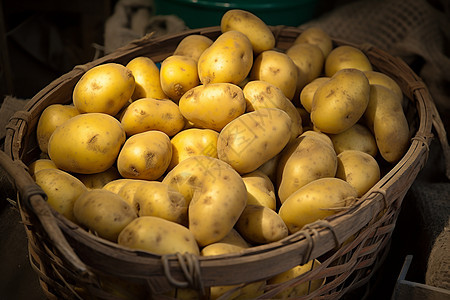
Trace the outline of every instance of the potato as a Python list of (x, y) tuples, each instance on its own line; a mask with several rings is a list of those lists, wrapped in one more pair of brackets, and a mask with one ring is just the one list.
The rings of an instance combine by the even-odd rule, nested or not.
[(192, 122), (194, 127), (210, 129), (218, 131), (222, 130), (227, 124), (245, 112), (246, 104), (242, 89), (236, 85), (229, 83), (212, 83), (205, 85), (201, 85), (193, 88), (183, 95), (179, 102), (179, 108), (181, 113), (188, 121)]
[(174, 167), (180, 162), (191, 156), (202, 155), (217, 158), (217, 142), (219, 133), (213, 130), (209, 129), (204, 129), (190, 128), (182, 131), (177, 134), (171, 139), (172, 149), (172, 156), (171, 161), (169, 165), (168, 170), (170, 170)]
[(113, 242), (116, 242), (120, 232), (132, 221), (138, 217), (130, 205), (120, 196), (110, 191), (103, 189), (92, 189), (84, 192), (77, 198), (74, 204), (73, 210), (75, 218), (78, 224), (87, 228), (98, 236)]
[(161, 86), (160, 77), (160, 70), (152, 59), (142, 56), (138, 56), (128, 62), (126, 66), (132, 73), (135, 79), (135, 88), (130, 100), (134, 101), (138, 99), (144, 98), (167, 99), (168, 97), (164, 92)]
[(380, 85), (370, 85), (370, 101), (364, 115), (365, 123), (372, 131), (375, 137), (379, 152), (384, 159), (390, 163), (395, 163), (399, 161), (406, 152), (410, 144), (409, 125), (403, 110), (402, 105), (398, 100), (397, 96), (389, 89)]
[(257, 171), (260, 171), (268, 177), (271, 181), (271, 182), (275, 182), (276, 180), (277, 167), (278, 165), (280, 154), (277, 154), (269, 160), (261, 165), (262, 166), (258, 167)]
[(157, 181), (149, 181), (140, 185), (134, 194), (134, 201), (138, 208), (138, 213), (139, 217), (146, 216), (153, 216), (162, 218), (183, 225), (187, 225), (187, 207), (185, 199), (183, 195), (168, 185)]
[(306, 29), (295, 39), (294, 44), (301, 43), (306, 43), (314, 45), (320, 48), (323, 54), (324, 58), (326, 58), (333, 48), (333, 43), (331, 38), (325, 31), (318, 27), (311, 27)]
[(251, 43), (247, 36), (238, 31), (232, 30), (223, 33), (214, 41), (212, 45), (203, 52), (198, 61), (198, 73), (201, 84), (220, 83), (228, 83), (239, 84), (246, 78), (249, 73), (253, 63), (253, 51)]
[(134, 135), (128, 138), (120, 151), (117, 160), (117, 168), (122, 177), (134, 179), (155, 180), (162, 176), (168, 167), (172, 156), (172, 148), (169, 137), (164, 133), (160, 131), (156, 131), (152, 130)]
[(330, 52), (325, 61), (325, 65), (324, 67), (326, 76), (331, 77), (340, 70), (352, 68), (357, 69), (363, 72), (373, 70), (372, 66), (367, 56), (360, 50), (352, 46), (346, 45), (335, 47), (331, 52)]
[(365, 71), (364, 73), (368, 80), (369, 80), (369, 84), (375, 84), (384, 86), (392, 91), (398, 98), (401, 103), (403, 99), (403, 93), (400, 87), (395, 80), (394, 80), (389, 76), (386, 74), (376, 71), (371, 70), (373, 71)]
[(250, 12), (238, 9), (231, 9), (223, 14), (220, 25), (222, 33), (232, 30), (238, 31), (246, 35), (250, 40), (254, 53), (258, 54), (264, 51), (273, 49), (275, 45), (275, 38), (269, 27), (257, 16)]
[(284, 201), (279, 210), (279, 214), (287, 226), (291, 234), (302, 229), (305, 225), (330, 216), (338, 212), (339, 210), (347, 208), (355, 202), (357, 195), (357, 191), (348, 183), (342, 179), (329, 177), (317, 179), (305, 185), (292, 194)]
[(302, 135), (284, 149), (281, 155), (278, 167), (278, 195), (281, 203), (283, 203), (295, 192), (307, 184), (320, 178), (329, 177), (334, 177), (337, 169), (337, 157), (335, 152), (330, 144), (317, 137), (306, 135)]
[(333, 146), (337, 154), (339, 154), (346, 150), (358, 150), (369, 154), (374, 157), (375, 157), (378, 152), (377, 144), (376, 143), (375, 138), (372, 133), (367, 127), (362, 124), (357, 123), (345, 131), (338, 134), (330, 134), (329, 136), (333, 144)]
[(254, 80), (247, 83), (243, 89), (244, 96), (246, 101), (246, 111), (249, 112), (257, 110), (261, 108), (277, 108), (283, 110), (288, 114), (292, 121), (291, 132), (291, 140), (295, 139), (299, 135), (303, 132), (301, 116), (294, 105), (284, 94), (279, 88), (268, 82), (258, 80)]
[(248, 243), (235, 229), (231, 229), (229, 233), (221, 240), (206, 246), (201, 250), (201, 256), (209, 256), (226, 254), (238, 252), (251, 246)]
[(84, 113), (71, 118), (55, 129), (49, 141), (48, 148), (48, 153), (50, 158), (55, 164), (59, 168), (70, 172), (86, 174), (98, 173), (108, 170), (115, 162), (118, 154), (126, 138), (125, 132), (119, 121), (112, 116), (102, 113)]
[(334, 146), (332, 141), (330, 137), (330, 135), (325, 134), (319, 131), (312, 130), (308, 130), (308, 131), (303, 132), (301, 136), (303, 137), (306, 136), (310, 136), (315, 137), (320, 139), (324, 142), (328, 144), (332, 147)]
[[(305, 282), (299, 284), (285, 289), (274, 297), (276, 299), (282, 299), (293, 298), (307, 295), (311, 293), (321, 287), (324, 283), (325, 279), (316, 279), (311, 281)], [(316, 259), (310, 261), (303, 265), (299, 265), (292, 268), (273, 277), (268, 280), (268, 284), (271, 285), (278, 284), (292, 280), (310, 271), (315, 269), (322, 264)]]
[(181, 225), (158, 217), (148, 216), (144, 216), (135, 219), (131, 222), (123, 229), (118, 238), (118, 244), (127, 247), (134, 249), (148, 251), (152, 253), (160, 255), (182, 253), (190, 253), (195, 255), (199, 255), (199, 248), (191, 231), (187, 228)]
[(313, 130), (314, 127), (312, 123), (310, 118), (310, 114), (305, 108), (301, 107), (296, 107), (296, 108), (300, 115), (302, 120), (302, 125), (303, 133), (307, 131)]
[(362, 196), (380, 180), (380, 169), (378, 164), (374, 157), (364, 152), (356, 150), (345, 150), (338, 155), (338, 165), (336, 175), (336, 177), (346, 181), (356, 189), (358, 198)]
[(57, 169), (57, 168), (54, 162), (49, 159), (47, 159), (41, 158), (43, 159), (38, 159), (32, 162), (28, 167), (28, 172), (35, 180), (34, 175), (34, 174), (39, 171), (45, 169)]
[(328, 81), (319, 86), (314, 94), (311, 111), (311, 120), (315, 127), (321, 131), (326, 133), (335, 134), (345, 131), (358, 122), (363, 115), (369, 102), (370, 88), (368, 81), (363, 72), (356, 69), (343, 69), (337, 73)]
[(229, 164), (237, 171), (241, 174), (252, 172), (276, 155), (280, 152), (288, 142), (290, 138), (290, 129), (292, 122), (288, 114), (281, 110), (276, 108), (263, 108), (246, 114), (239, 117), (231, 122), (220, 132), (217, 146), (218, 158)]
[(292, 100), (296, 91), (296, 89), (298, 78), (298, 73), (296, 65), (288, 55), (284, 53), (273, 50), (262, 51), (256, 58), (249, 75), (250, 80), (260, 80), (268, 82), (274, 85), (283, 91), (284, 95), (289, 99)]
[(124, 199), (135, 211), (137, 214), (139, 211), (139, 205), (136, 203), (135, 198), (135, 194), (142, 184), (148, 182), (147, 180), (131, 179), (126, 179), (126, 181), (122, 184), (118, 183), (120, 186), (116, 193)]
[(160, 77), (161, 86), (165, 94), (171, 99), (176, 102), (180, 99), (182, 95), (192, 88), (199, 84), (199, 80), (197, 68), (197, 62), (192, 58), (185, 56), (177, 55), (173, 55), (164, 59), (161, 64)]
[(108, 169), (104, 171), (99, 173), (87, 174), (75, 174), (76, 177), (89, 189), (96, 189), (103, 188), (103, 186), (112, 181), (121, 178), (120, 174), (115, 166), (113, 166)]
[(288, 229), (286, 225), (279, 215), (273, 210), (267, 207), (258, 205), (247, 205), (236, 223), (236, 230), (248, 241), (255, 244), (264, 244), (274, 242), (282, 239), (288, 235)]
[(119, 179), (113, 180), (104, 185), (103, 188), (104, 189), (108, 190), (117, 194), (118, 194), (120, 190), (126, 183), (134, 181), (136, 179), (131, 179), (121, 178)]
[(309, 83), (305, 85), (303, 89), (301, 91), (299, 96), (301, 105), (302, 105), (305, 110), (309, 113), (311, 112), (313, 99), (315, 93), (318, 87), (322, 84), (328, 81), (329, 81), (329, 77), (318, 77)]
[(120, 64), (116, 63), (106, 63), (94, 67), (86, 72), (77, 83), (73, 91), (73, 102), (75, 106), (80, 113), (105, 113), (113, 116), (117, 114), (121, 109), (130, 99), (135, 89), (135, 80), (131, 70)]
[(72, 221), (75, 221), (73, 210), (75, 200), (87, 189), (82, 182), (75, 177), (68, 173), (58, 169), (42, 169), (34, 173), (35, 182), (40, 186), (47, 196), (47, 203), (54, 209), (68, 219)]
[(44, 153), (48, 153), (48, 142), (52, 134), (56, 128), (69, 119), (79, 114), (78, 110), (72, 105), (53, 104), (46, 107), (39, 118), (36, 131), (36, 135), (39, 148)]
[(192, 34), (183, 38), (179, 43), (174, 51), (173, 55), (180, 55), (189, 57), (193, 59), (197, 62), (202, 53), (210, 46), (212, 45), (213, 41), (209, 38), (202, 35)]
[(258, 205), (267, 207), (273, 210), (277, 209), (276, 208), (276, 198), (274, 186), (272, 182), (269, 177), (260, 170), (257, 170), (250, 173), (243, 175), (242, 178), (246, 187), (247, 193), (247, 205)]
[(181, 113), (177, 104), (170, 100), (161, 100), (150, 98), (144, 98), (135, 101), (126, 108), (120, 120), (123, 127), (128, 136), (139, 133), (151, 130), (158, 130), (164, 132), (169, 136), (173, 136), (184, 128), (185, 124), (185, 120)]
[(240, 175), (227, 164), (219, 159), (203, 156), (195, 156), (186, 159), (173, 168), (165, 177), (162, 182), (171, 186), (185, 196), (185, 198), (188, 204), (189, 228), (200, 246), (204, 246), (218, 241), (225, 237), (234, 226), (246, 205), (247, 201), (247, 194), (245, 185)]

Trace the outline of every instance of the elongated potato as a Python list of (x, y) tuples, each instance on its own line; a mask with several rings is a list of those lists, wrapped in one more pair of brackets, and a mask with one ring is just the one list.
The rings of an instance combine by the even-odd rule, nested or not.
[(363, 72), (373, 70), (372, 65), (369, 60), (367, 56), (360, 50), (352, 46), (346, 45), (335, 47), (330, 53), (329, 53), (325, 61), (325, 65), (324, 67), (326, 76), (331, 77), (340, 70), (352, 68), (357, 69)]
[(28, 167), (28, 172), (35, 180), (34, 175), (35, 173), (43, 169), (57, 169), (57, 167), (53, 161), (49, 159), (47, 159), (41, 158), (43, 159), (38, 159), (32, 162)]
[(160, 77), (161, 86), (165, 94), (171, 99), (176, 102), (180, 99), (182, 95), (192, 88), (198, 85), (199, 81), (197, 67), (197, 62), (192, 58), (186, 56), (176, 55), (171, 55), (163, 60), (161, 64)]
[(135, 79), (135, 88), (131, 98), (134, 101), (138, 99), (144, 98), (165, 99), (169, 98), (164, 92), (161, 86), (160, 79), (160, 70), (152, 59), (143, 56), (139, 56), (131, 60), (126, 66), (132, 73)]
[(189, 57), (193, 59), (197, 62), (202, 53), (210, 46), (212, 45), (213, 41), (209, 38), (203, 35), (191, 34), (182, 39), (178, 45), (173, 54), (176, 55), (180, 55)]

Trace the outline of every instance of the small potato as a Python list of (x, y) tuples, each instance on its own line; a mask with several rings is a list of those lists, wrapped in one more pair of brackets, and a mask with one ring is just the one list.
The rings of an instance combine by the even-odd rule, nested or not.
[(229, 233), (225, 237), (219, 241), (208, 245), (204, 247), (201, 251), (201, 256), (209, 256), (226, 254), (238, 252), (251, 246), (248, 243), (235, 229), (231, 229)]
[(56, 128), (69, 119), (79, 114), (78, 110), (72, 105), (52, 104), (45, 108), (40, 117), (37, 125), (36, 134), (37, 140), (40, 150), (44, 153), (48, 153), (48, 142), (52, 134)]
[(357, 69), (363, 72), (373, 70), (372, 66), (367, 56), (360, 50), (352, 46), (346, 45), (335, 47), (331, 52), (330, 52), (325, 61), (325, 74), (327, 77), (331, 77), (340, 70), (350, 68)]
[(119, 121), (110, 115), (102, 113), (84, 113), (71, 118), (55, 129), (49, 141), (48, 148), (48, 153), (50, 158), (58, 168), (71, 172), (85, 174), (99, 173), (107, 170), (114, 164), (121, 148), (126, 138), (125, 132)]
[(258, 170), (248, 173), (242, 176), (245, 185), (247, 190), (247, 205), (258, 205), (267, 207), (273, 210), (277, 209), (276, 208), (276, 199), (274, 186), (272, 182), (266, 174), (259, 170)]
[(242, 89), (236, 85), (229, 83), (212, 83), (205, 85), (201, 85), (193, 88), (183, 95), (179, 102), (179, 108), (182, 115), (196, 127), (215, 130), (219, 132), (231, 121), (237, 118), (245, 112), (246, 104)]
[(380, 180), (380, 169), (378, 164), (374, 157), (364, 152), (356, 150), (345, 150), (338, 155), (338, 165), (336, 175), (336, 177), (346, 181), (356, 189), (358, 198), (362, 196)]
[(375, 138), (370, 130), (365, 126), (361, 124), (357, 123), (345, 131), (338, 134), (330, 134), (329, 136), (333, 144), (333, 146), (337, 154), (339, 154), (346, 150), (358, 150), (369, 154), (374, 157), (375, 157), (378, 152), (377, 144), (376, 143)]
[(158, 217), (148, 216), (144, 216), (135, 219), (131, 222), (123, 229), (118, 238), (118, 244), (127, 247), (134, 249), (148, 251), (152, 253), (160, 255), (182, 253), (190, 253), (196, 255), (200, 254), (199, 248), (192, 233), (189, 229), (181, 225)]
[(276, 182), (276, 178), (277, 168), (280, 156), (281, 153), (276, 155), (266, 162), (259, 167), (258, 167), (257, 171), (261, 171), (264, 174), (270, 179), (272, 183), (275, 182)]
[(127, 181), (120, 183), (117, 184), (121, 186), (119, 187), (116, 193), (124, 199), (136, 212), (137, 214), (139, 211), (139, 207), (135, 200), (135, 194), (142, 184), (148, 182), (147, 180), (131, 179), (124, 179)]
[(294, 44), (301, 43), (308, 43), (316, 46), (320, 48), (325, 59), (331, 51), (333, 47), (333, 43), (331, 38), (325, 31), (318, 27), (311, 27), (306, 29), (295, 39)]
[(140, 56), (131, 60), (126, 66), (132, 73), (135, 79), (135, 88), (131, 98), (132, 101), (143, 98), (166, 99), (168, 98), (164, 92), (161, 86), (160, 77), (160, 70), (151, 58)]
[(249, 76), (250, 80), (260, 80), (268, 82), (274, 85), (283, 91), (284, 95), (289, 99), (292, 100), (296, 91), (298, 76), (298, 71), (296, 65), (288, 55), (284, 53), (273, 50), (268, 50), (260, 53), (255, 60)]
[(238, 31), (232, 30), (223, 33), (216, 39), (212, 45), (203, 52), (198, 61), (198, 73), (200, 81), (204, 85), (212, 83), (225, 83), (240, 84), (248, 75), (253, 63), (253, 51), (251, 43), (247, 36)]
[(384, 86), (391, 90), (394, 94), (398, 96), (399, 101), (402, 102), (403, 98), (403, 93), (400, 87), (397, 83), (397, 82), (387, 75), (383, 73), (376, 71), (371, 70), (373, 71), (365, 71), (364, 73), (368, 80), (369, 80), (369, 84), (376, 84)]
[(108, 169), (104, 171), (99, 173), (87, 174), (76, 174), (75, 176), (89, 189), (96, 189), (103, 188), (103, 186), (112, 181), (121, 178), (120, 174), (115, 166), (113, 166)]
[(108, 190), (117, 194), (119, 191), (126, 183), (134, 181), (134, 179), (131, 179), (121, 178), (119, 179), (113, 180), (110, 182), (104, 185), (103, 188), (104, 189)]
[(133, 209), (119, 195), (104, 189), (94, 189), (83, 192), (75, 201), (73, 209), (75, 218), (77, 223), (87, 228), (99, 236), (113, 242), (116, 242), (120, 232), (132, 221), (137, 218), (137, 216)]
[(56, 164), (55, 166), (54, 162), (49, 159), (38, 159), (34, 161), (28, 166), (28, 172), (33, 178), (34, 180), (34, 174), (39, 171), (45, 169), (57, 169)]
[(182, 95), (192, 88), (199, 84), (199, 80), (196, 61), (190, 57), (178, 55), (173, 55), (164, 59), (161, 64), (160, 77), (161, 87), (166, 95), (175, 102), (178, 102)]
[(172, 156), (172, 148), (169, 137), (164, 133), (160, 131), (149, 131), (136, 134), (127, 139), (120, 152), (117, 159), (117, 168), (122, 177), (134, 179), (155, 180), (162, 176), (168, 167)]
[(309, 83), (305, 85), (303, 89), (301, 91), (299, 96), (301, 105), (302, 105), (305, 110), (309, 113), (311, 112), (313, 99), (315, 93), (319, 86), (324, 83), (328, 81), (329, 81), (329, 77), (318, 77)]
[(164, 132), (169, 136), (173, 136), (184, 128), (185, 124), (185, 120), (181, 113), (177, 104), (170, 100), (161, 100), (149, 98), (144, 98), (135, 101), (126, 108), (121, 118), (121, 123), (128, 136), (129, 136), (151, 130), (158, 130)]
[(219, 133), (213, 130), (209, 129), (205, 129), (189, 128), (191, 129), (186, 129), (180, 132), (171, 139), (172, 149), (172, 156), (171, 161), (168, 168), (170, 170), (174, 167), (180, 162), (186, 159), (186, 158), (198, 155), (203, 155), (211, 157), (217, 158), (217, 142)]
[(264, 244), (274, 242), (282, 239), (288, 235), (288, 229), (281, 217), (273, 210), (267, 207), (258, 205), (247, 205), (236, 224), (236, 230), (248, 241), (255, 244)]
[(314, 94), (310, 116), (312, 122), (317, 129), (323, 132), (331, 134), (337, 134), (346, 130), (358, 122), (363, 115), (369, 103), (370, 87), (369, 83), (363, 72), (356, 69), (343, 69), (338, 72), (328, 81), (320, 85)]
[(333, 143), (329, 136), (329, 135), (323, 133), (319, 131), (311, 130), (309, 130), (302, 133), (301, 137), (310, 136), (321, 139), (324, 142), (333, 147)]
[(185, 56), (189, 57), (193, 59), (197, 62), (202, 53), (210, 46), (212, 45), (213, 41), (209, 38), (205, 36), (201, 35), (191, 34), (182, 39), (175, 50), (173, 55), (178, 55)]
[(226, 32), (232, 30), (238, 31), (246, 35), (249, 39), (252, 45), (253, 50), (256, 55), (264, 51), (273, 49), (275, 45), (275, 38), (269, 27), (258, 17), (250, 12), (238, 9), (230, 9), (221, 17), (221, 31)]
[(87, 190), (83, 183), (73, 176), (68, 173), (58, 169), (43, 169), (36, 172), (34, 175), (35, 182), (40, 186), (47, 196), (47, 203), (54, 209), (68, 219), (75, 222), (73, 210), (75, 200), (85, 191)]
[(313, 181), (300, 188), (286, 199), (281, 206), (279, 210), (279, 214), (287, 226), (291, 234), (302, 229), (305, 225), (327, 217), (337, 213), (341, 209), (348, 207), (354, 203), (357, 196), (357, 192), (354, 187), (344, 180), (336, 178), (321, 178)]
[(231, 122), (220, 132), (217, 146), (218, 158), (232, 166), (237, 171), (241, 174), (249, 173), (255, 170), (280, 152), (289, 141), (292, 123), (291, 119), (287, 113), (277, 108), (262, 108), (255, 111), (242, 115)]
[(96, 66), (86, 72), (77, 83), (73, 91), (73, 102), (75, 106), (80, 113), (103, 113), (115, 116), (130, 99), (135, 89), (135, 79), (130, 69), (118, 63), (108, 63)]

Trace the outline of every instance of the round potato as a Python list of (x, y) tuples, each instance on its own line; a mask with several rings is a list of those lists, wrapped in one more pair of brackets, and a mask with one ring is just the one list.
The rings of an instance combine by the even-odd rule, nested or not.
[(235, 229), (231, 229), (229, 233), (225, 237), (219, 241), (208, 245), (204, 247), (201, 251), (201, 256), (208, 256), (219, 255), (238, 252), (251, 246), (248, 243)]
[(143, 56), (139, 56), (131, 60), (126, 66), (132, 73), (135, 79), (135, 88), (131, 97), (132, 101), (143, 98), (166, 99), (167, 97), (163, 90), (161, 86), (160, 79), (160, 71), (152, 59)]
[(306, 29), (295, 39), (294, 44), (301, 43), (308, 43), (316, 46), (320, 48), (323, 54), (324, 58), (326, 58), (333, 48), (333, 43), (331, 38), (325, 31), (318, 27), (311, 27)]
[(373, 70), (372, 65), (369, 60), (367, 56), (360, 50), (352, 46), (346, 45), (335, 47), (331, 52), (330, 52), (325, 61), (325, 65), (324, 67), (326, 76), (331, 77), (340, 70), (352, 68), (357, 69), (363, 72)]
[(193, 59), (197, 62), (202, 53), (210, 46), (212, 45), (213, 41), (209, 38), (203, 35), (191, 34), (182, 39), (175, 50), (173, 55), (178, 55), (185, 56), (189, 57)]
[(373, 71), (365, 71), (364, 73), (368, 80), (369, 80), (369, 84), (376, 84), (384, 86), (392, 91), (398, 98), (401, 103), (403, 98), (403, 93), (400, 87), (395, 80), (394, 80), (389, 76), (383, 73), (376, 71), (371, 70)]
[[(141, 184), (148, 182), (147, 180), (131, 179), (124, 179), (127, 181), (123, 182), (116, 182), (116, 187), (117, 191), (116, 193), (124, 199), (135, 211), (137, 214), (139, 211), (139, 206), (136, 202), (135, 199), (135, 195), (136, 191), (140, 188)], [(110, 186), (106, 189), (112, 190), (113, 186)]]
[(269, 177), (260, 170), (258, 170), (248, 173), (242, 176), (244, 183), (246, 187), (248, 197), (247, 198), (247, 205), (258, 205), (267, 207), (273, 210), (277, 209), (276, 208), (276, 199), (274, 186), (272, 182)]
[(120, 190), (126, 183), (134, 181), (134, 179), (119, 178), (121, 179), (116, 179), (109, 182), (103, 186), (103, 189), (105, 189), (115, 193), (118, 194)]
[(177, 55), (173, 55), (164, 59), (161, 64), (160, 77), (161, 86), (165, 94), (171, 99), (176, 102), (178, 102), (182, 95), (192, 88), (199, 84), (199, 80), (197, 68), (197, 62), (192, 58), (185, 56)]
[(324, 83), (328, 81), (329, 81), (329, 77), (318, 77), (309, 83), (305, 85), (303, 89), (301, 91), (299, 96), (301, 105), (302, 105), (305, 110), (309, 113), (311, 112), (313, 99), (315, 93), (319, 86)]
[(80, 113), (84, 113), (88, 112), (95, 113), (103, 113), (115, 116), (130, 99), (135, 89), (135, 79), (130, 69), (118, 63), (106, 63), (94, 67), (86, 72), (77, 83), (73, 91), (73, 102), (75, 106)]
[(358, 150), (369, 154), (374, 157), (375, 157), (378, 152), (378, 150), (375, 138), (371, 131), (365, 126), (362, 124), (357, 123), (345, 131), (338, 134), (330, 134), (329, 136), (333, 144), (333, 146), (337, 154), (339, 154), (346, 150)]

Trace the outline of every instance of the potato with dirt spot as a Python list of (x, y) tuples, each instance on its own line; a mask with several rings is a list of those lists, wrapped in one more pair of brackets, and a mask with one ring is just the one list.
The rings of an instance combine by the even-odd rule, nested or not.
[(295, 39), (294, 44), (301, 43), (306, 43), (310, 44), (315, 45), (320, 48), (322, 52), (324, 57), (326, 58), (333, 48), (333, 43), (331, 37), (322, 29), (318, 27), (311, 27), (306, 29)]
[(243, 180), (247, 190), (247, 205), (258, 205), (267, 207), (273, 210), (277, 209), (276, 208), (276, 200), (275, 189), (273, 184), (269, 177), (260, 170), (256, 170), (252, 172), (242, 175)]
[(138, 217), (132, 207), (120, 196), (110, 191), (103, 189), (94, 189), (83, 192), (77, 199), (74, 204), (73, 211), (77, 223), (83, 226), (95, 234), (112, 242), (116, 242), (120, 232), (132, 221)]
[(119, 179), (113, 180), (110, 182), (104, 185), (102, 188), (108, 190), (117, 194), (122, 187), (129, 182), (131, 182), (135, 180), (136, 179), (131, 179), (121, 178)]
[(165, 94), (176, 103), (178, 102), (182, 95), (192, 88), (199, 85), (199, 80), (196, 61), (190, 57), (178, 55), (172, 55), (162, 60), (160, 72), (160, 78), (161, 86)]
[(172, 148), (169, 137), (164, 132), (152, 130), (134, 135), (128, 138), (120, 151), (117, 160), (117, 168), (122, 177), (134, 179), (155, 180), (162, 176), (168, 167), (172, 156)]
[(167, 95), (165, 94), (161, 86), (160, 79), (160, 70), (152, 59), (143, 56), (139, 56), (134, 58), (128, 62), (126, 66), (132, 73), (135, 79), (135, 88), (130, 100), (134, 101), (138, 99), (144, 98), (167, 99)]
[(212, 45), (213, 41), (209, 38), (205, 36), (196, 34), (192, 34), (183, 38), (177, 46), (174, 51), (173, 55), (178, 55), (185, 56), (189, 57), (193, 59), (197, 62), (202, 53), (210, 46)]
[[(147, 180), (133, 179), (124, 179), (127, 181), (120, 183), (122, 182), (118, 182), (117, 184), (122, 186), (121, 187), (117, 189), (116, 193), (120, 196), (138, 213), (139, 208), (135, 200), (135, 194), (142, 184), (148, 182)], [(112, 190), (111, 187), (107, 187), (111, 190)]]
[(107, 170), (114, 164), (121, 148), (125, 141), (126, 137), (125, 131), (118, 120), (108, 114), (98, 113), (84, 113), (71, 118), (55, 129), (49, 141), (48, 150), (49, 157), (55, 164), (59, 168), (66, 171), (77, 173), (88, 174), (99, 173)]
[(333, 144), (336, 154), (340, 154), (342, 152), (346, 150), (358, 150), (369, 154), (374, 157), (375, 157), (378, 152), (378, 150), (375, 138), (371, 131), (364, 125), (359, 123), (357, 123), (345, 131), (338, 134), (330, 134), (329, 136)]
[(334, 74), (343, 69), (356, 69), (363, 72), (373, 70), (372, 65), (367, 56), (359, 49), (355, 47), (347, 45), (343, 45), (334, 48), (329, 54), (326, 59), (324, 68), (326, 77), (332, 77)]
[(144, 216), (135, 219), (131, 222), (123, 229), (118, 238), (118, 244), (127, 247), (138, 250), (143, 250), (160, 255), (182, 253), (190, 253), (196, 255), (200, 254), (199, 248), (193, 235), (188, 228), (181, 225), (158, 217), (148, 216)]

